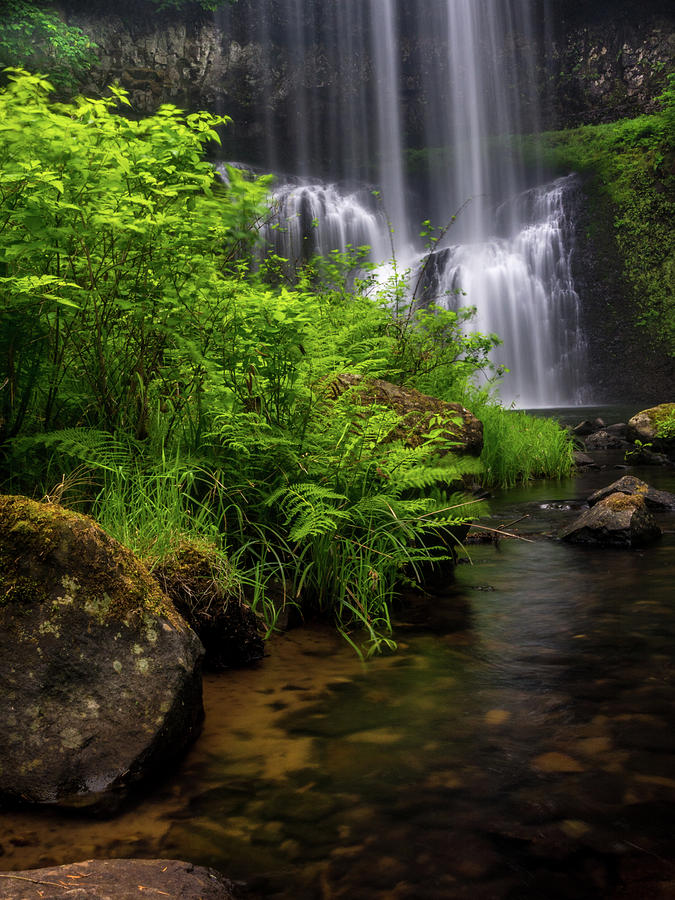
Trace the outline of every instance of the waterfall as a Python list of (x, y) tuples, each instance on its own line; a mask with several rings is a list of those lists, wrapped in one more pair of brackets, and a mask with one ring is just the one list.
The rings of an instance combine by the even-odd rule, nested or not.
[[(271, 170), (289, 172), (276, 192), (274, 217), (262, 235), (275, 252), (292, 260), (369, 243), (375, 262), (385, 262), (394, 247), (399, 269), (424, 270), (425, 300), (455, 305), (460, 290), (462, 303), (476, 307), (475, 330), (498, 334), (503, 342), (493, 359), (510, 370), (501, 387), (502, 400), (526, 406), (575, 404), (584, 394), (585, 349), (580, 327), (580, 303), (572, 278), (574, 180), (564, 178), (547, 184), (533, 153), (527, 161), (519, 150), (518, 136), (538, 132), (540, 80), (535, 53), (536, 0), (239, 0), (240, 12), (228, 11), (228, 24), (238, 17), (240, 46), (257, 47), (266, 72), (252, 114), (261, 137), (259, 155)], [(412, 239), (425, 219), (441, 230), (461, 208), (461, 212), (429, 261)], [(379, 209), (369, 196), (374, 187), (379, 195)]]
[(261, 229), (262, 243), (276, 254), (294, 263), (308, 259), (315, 254), (325, 255), (335, 250), (343, 252), (368, 246), (372, 258), (378, 261), (384, 258), (388, 251), (385, 244), (386, 222), (383, 215), (372, 203), (373, 199), (366, 190), (348, 190), (337, 185), (303, 179), (296, 179), (278, 187), (272, 194), (272, 215)]

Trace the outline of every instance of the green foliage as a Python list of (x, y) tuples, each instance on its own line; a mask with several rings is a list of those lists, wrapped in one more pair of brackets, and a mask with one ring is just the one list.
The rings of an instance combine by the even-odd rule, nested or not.
[[(668, 88), (661, 97), (662, 108), (658, 113), (596, 126), (585, 126), (568, 131), (550, 133), (542, 136), (541, 143), (547, 163), (558, 168), (569, 168), (595, 175), (592, 185), (599, 210), (609, 200), (614, 217), (614, 232), (618, 248), (625, 263), (626, 276), (633, 287), (636, 300), (636, 324), (648, 328), (675, 355), (675, 189), (675, 75), (671, 75)], [(597, 228), (606, 228), (606, 222), (603, 218)]]
[(549, 478), (562, 479), (570, 476), (574, 468), (574, 445), (567, 431), (561, 428), (554, 420), (530, 415), (522, 411), (505, 409), (495, 402), (483, 391), (477, 391), (469, 387), (462, 400), (483, 423), (484, 437), (484, 446), (481, 459), (483, 469), (481, 480), (487, 486), (506, 488), (537, 478)]
[[(282, 259), (259, 264), (255, 244), (268, 184), (231, 170), (227, 186), (218, 181), (202, 153), (226, 119), (202, 113), (186, 116), (170, 105), (135, 123), (116, 113), (127, 101), (125, 92), (114, 88), (110, 99), (51, 104), (46, 80), (14, 70), (0, 96), (0, 459), (6, 488), (63, 498), (94, 514), (112, 534), (146, 557), (160, 558), (185, 538), (203, 537), (231, 559), (247, 597), (265, 612), (270, 628), (284, 602), (333, 617), (348, 641), (370, 653), (392, 644), (390, 612), (400, 584), (422, 584), (425, 568), (450, 563), (459, 529), (476, 511), (454, 492), (462, 473), (480, 474), (480, 463), (455, 458), (441, 428), (434, 427), (415, 448), (390, 437), (401, 421), (393, 411), (364, 404), (356, 389), (335, 397), (335, 375), (347, 372), (383, 378), (457, 400), (497, 339), (467, 332), (473, 311), (415, 310), (406, 299), (404, 272), (382, 284), (363, 266), (363, 251), (312, 260), (291, 278)], [(491, 484), (558, 471), (559, 464), (532, 433), (507, 452), (518, 458), (514, 476), (495, 471), (496, 462), (486, 463)], [(489, 440), (503, 440), (495, 428)]]
[(4, 0), (2, 8), (3, 20), (0, 32), (0, 69), (8, 66), (29, 68), (41, 71), (47, 70), (54, 85), (62, 90), (71, 90), (79, 84), (96, 60), (95, 45), (80, 28), (66, 24), (55, 9), (47, 2), (37, 3), (26, 0)]
[(668, 440), (675, 439), (675, 407), (666, 412), (666, 414), (656, 422), (656, 435), (658, 438)]
[(202, 155), (204, 143), (217, 139), (216, 127), (227, 120), (205, 114), (183, 116), (175, 107), (163, 106), (154, 117), (134, 123), (115, 113), (115, 105), (128, 102), (124, 92), (113, 88), (113, 98), (49, 106), (49, 84), (40, 78), (15, 72), (0, 99), (0, 304), (2, 350), (3, 421), (0, 427), (0, 442), (21, 432), (27, 417), (44, 429), (55, 422), (90, 425), (112, 433), (123, 430), (144, 438), (153, 404), (161, 403), (170, 427), (190, 403), (191, 391), (205, 376), (204, 354), (220, 315), (219, 301), (230, 285), (224, 274), (255, 234), (252, 222), (265, 193), (265, 184), (248, 184), (240, 173), (232, 172), (228, 189), (219, 187)]

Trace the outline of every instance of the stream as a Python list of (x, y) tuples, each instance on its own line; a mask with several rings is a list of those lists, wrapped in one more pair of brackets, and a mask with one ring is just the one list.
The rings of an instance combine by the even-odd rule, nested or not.
[[(508, 540), (468, 547), (471, 563), (460, 564), (433, 596), (414, 600), (399, 613), (395, 629), (399, 652), (361, 664), (350, 648), (328, 628), (313, 624), (272, 639), (268, 657), (260, 667), (204, 678), (206, 720), (203, 733), (178, 770), (119, 816), (105, 820), (55, 813), (16, 812), (0, 816), (0, 866), (7, 871), (98, 857), (165, 857), (213, 866), (248, 884), (247, 896), (290, 898), (454, 898), (526, 900), (530, 898), (675, 898), (674, 767), (675, 514), (655, 515), (666, 533), (657, 545), (638, 551), (588, 549), (561, 544), (538, 535), (559, 529), (592, 491), (619, 478), (620, 454), (595, 454), (607, 468), (561, 482), (542, 482), (496, 495), (481, 523), (497, 526), (527, 515), (516, 527), (535, 542)], [(628, 469), (657, 488), (675, 491), (675, 469)]]

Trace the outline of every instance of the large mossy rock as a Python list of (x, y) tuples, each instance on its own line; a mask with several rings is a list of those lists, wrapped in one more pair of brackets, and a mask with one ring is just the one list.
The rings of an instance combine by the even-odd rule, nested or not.
[(73, 900), (130, 900), (134, 898), (167, 898), (186, 900), (234, 900), (234, 885), (214, 870), (175, 860), (138, 860), (112, 859), (108, 860), (91, 860), (61, 866), (5, 873), (0, 878), (0, 900)]
[(665, 403), (654, 407), (641, 411), (631, 418), (628, 423), (628, 433), (631, 440), (638, 440), (643, 444), (651, 444), (653, 449), (667, 454), (671, 459), (675, 459), (675, 436), (669, 437), (658, 437), (659, 428), (665, 420), (675, 415), (675, 403)]
[(331, 390), (334, 396), (339, 396), (349, 390), (356, 388), (355, 395), (363, 406), (380, 405), (392, 409), (401, 417), (400, 423), (389, 436), (389, 440), (401, 440), (409, 446), (419, 446), (425, 439), (427, 434), (434, 428), (440, 427), (445, 438), (452, 442), (451, 452), (479, 456), (483, 446), (483, 425), (472, 413), (460, 404), (447, 402), (424, 394), (414, 389), (405, 388), (383, 380), (366, 378), (356, 374), (345, 373), (337, 376), (331, 384)]
[(202, 648), (199, 640), (133, 554), (107, 535), (92, 519), (57, 506), (14, 496), (1, 496), (0, 503), (0, 697), (0, 799), (57, 805), (115, 807), (132, 784), (157, 771), (186, 748), (196, 735), (202, 722), (201, 669)]
[(558, 537), (562, 540), (579, 544), (621, 547), (626, 548), (644, 546), (658, 539), (662, 533), (646, 506), (644, 497), (640, 494), (631, 495), (616, 492), (599, 501), (570, 524), (560, 531)]
[(632, 475), (628, 475), (621, 478), (612, 484), (595, 492), (588, 497), (589, 506), (593, 506), (612, 494), (617, 493), (633, 496), (642, 496), (647, 507), (656, 510), (675, 510), (675, 494), (654, 489), (645, 482)]
[(261, 660), (264, 655), (263, 625), (255, 612), (238, 595), (239, 586), (237, 577), (231, 566), (207, 543), (195, 541), (184, 541), (170, 555), (153, 568), (153, 574), (162, 589), (171, 599), (180, 613), (197, 633), (205, 649), (205, 667), (213, 671), (248, 665)]

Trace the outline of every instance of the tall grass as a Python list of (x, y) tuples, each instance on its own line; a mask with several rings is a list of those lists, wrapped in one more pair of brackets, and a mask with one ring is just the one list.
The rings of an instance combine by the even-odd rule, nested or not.
[(553, 420), (530, 415), (524, 412), (487, 404), (476, 413), (484, 424), (484, 447), (481, 457), (483, 468), (483, 485), (506, 488), (537, 478), (548, 478), (561, 479), (569, 476), (574, 468), (573, 444), (567, 432)]

